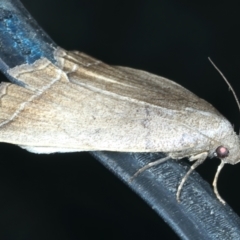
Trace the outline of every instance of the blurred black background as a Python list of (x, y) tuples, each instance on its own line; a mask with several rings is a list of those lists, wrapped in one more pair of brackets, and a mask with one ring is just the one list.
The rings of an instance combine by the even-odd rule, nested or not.
[[(239, 29), (240, 25), (239, 1), (232, 1), (222, 2), (197, 0), (193, 1), (161, 0), (157, 1), (151, 0), (145, 1), (75, 0), (62, 1), (58, 0), (21, 0), (32, 15), (57, 44), (66, 49), (82, 51), (109, 64), (127, 66), (145, 70), (172, 79), (211, 103), (239, 130), (240, 113), (234, 100), (225, 83), (206, 58), (210, 56), (232, 84), (238, 96), (240, 97), (239, 81), (240, 77), (240, 49), (239, 45), (240, 39)], [(7, 144), (0, 144), (0, 239), (9, 239), (99, 239), (179, 239), (169, 227), (137, 196), (114, 176), (87, 153), (40, 155), (32, 154), (17, 147)], [(234, 210), (240, 216), (240, 196), (239, 192), (240, 176), (240, 164), (235, 166), (227, 165), (221, 173), (218, 186), (222, 196)], [(215, 159), (210, 159), (197, 169), (211, 185), (219, 160)], [(2, 75), (1, 80), (7, 80)]]

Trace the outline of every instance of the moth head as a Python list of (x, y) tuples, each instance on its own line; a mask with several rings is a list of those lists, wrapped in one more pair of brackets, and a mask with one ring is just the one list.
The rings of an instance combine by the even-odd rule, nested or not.
[(231, 138), (226, 137), (226, 144), (217, 146), (214, 152), (214, 156), (222, 160), (222, 162), (234, 165), (240, 162), (240, 141), (239, 136), (238, 136), (235, 134), (230, 137)]
[(228, 148), (223, 146), (219, 146), (215, 151), (216, 158), (217, 157), (221, 159), (225, 158), (229, 156), (229, 152)]
[[(240, 143), (239, 136), (232, 132), (234, 134), (230, 134), (228, 139), (225, 139), (225, 142), (229, 140), (229, 141), (231, 145), (230, 147), (226, 147), (222, 146), (217, 147), (214, 153), (214, 155), (222, 160), (222, 163), (226, 163), (235, 164), (239, 162), (240, 162)], [(236, 93), (231, 85), (224, 75), (212, 61), (210, 58), (208, 58), (211, 63), (213, 66), (219, 73), (227, 84), (230, 90), (231, 90), (237, 104), (239, 111), (240, 109), (240, 103)]]

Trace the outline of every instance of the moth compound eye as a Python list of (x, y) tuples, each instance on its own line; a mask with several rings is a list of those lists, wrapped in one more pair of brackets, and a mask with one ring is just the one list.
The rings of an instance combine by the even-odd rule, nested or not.
[(216, 150), (215, 152), (217, 157), (220, 158), (224, 158), (228, 156), (229, 155), (229, 151), (226, 147), (222, 146), (219, 146)]

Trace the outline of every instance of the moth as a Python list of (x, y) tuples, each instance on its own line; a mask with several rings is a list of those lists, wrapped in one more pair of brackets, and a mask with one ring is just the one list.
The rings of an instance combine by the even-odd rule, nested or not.
[(147, 72), (126, 67), (110, 66), (87, 55), (76, 51), (70, 52), (57, 47), (54, 53), (56, 64), (51, 63), (48, 59), (42, 58), (30, 65), (24, 64), (8, 70), (8, 74), (15, 79), (18, 85), (4, 82), (0, 84), (0, 141), (15, 144), (31, 152), (38, 153), (68, 152), (81, 151), (95, 151), (99, 150), (129, 152), (164, 152), (166, 157), (150, 164), (139, 170), (138, 174), (149, 167), (160, 163), (170, 158), (179, 159), (186, 157), (195, 162), (180, 183), (177, 193), (178, 201), (181, 189), (189, 174), (208, 157), (218, 157), (221, 161), (215, 176), (213, 184), (216, 196), (221, 202), (225, 203), (218, 193), (217, 186), (218, 176), (225, 163), (234, 164), (240, 162), (240, 141), (231, 124), (210, 104), (178, 84), (170, 80)]

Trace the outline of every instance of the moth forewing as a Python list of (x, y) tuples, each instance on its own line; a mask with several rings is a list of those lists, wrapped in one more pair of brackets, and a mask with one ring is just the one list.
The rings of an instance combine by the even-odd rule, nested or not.
[[(101, 150), (131, 152), (164, 152), (170, 157), (178, 159), (186, 157), (196, 161), (189, 173), (209, 156), (216, 154), (225, 163), (235, 164), (239, 159), (239, 140), (231, 125), (213, 106), (173, 81), (139, 70), (123, 67), (110, 66), (84, 54), (77, 52), (69, 52), (58, 48), (55, 52), (56, 66), (48, 60), (43, 58), (30, 65), (21, 65), (9, 70), (9, 75), (22, 82), (24, 87), (17, 86), (13, 84), (2, 84), (0, 89), (1, 93), (0, 118), (1, 118), (0, 127), (1, 132), (0, 141), (14, 143), (30, 151), (40, 153)], [(228, 155), (220, 155), (225, 149), (229, 151)], [(180, 185), (184, 183), (185, 177)]]

